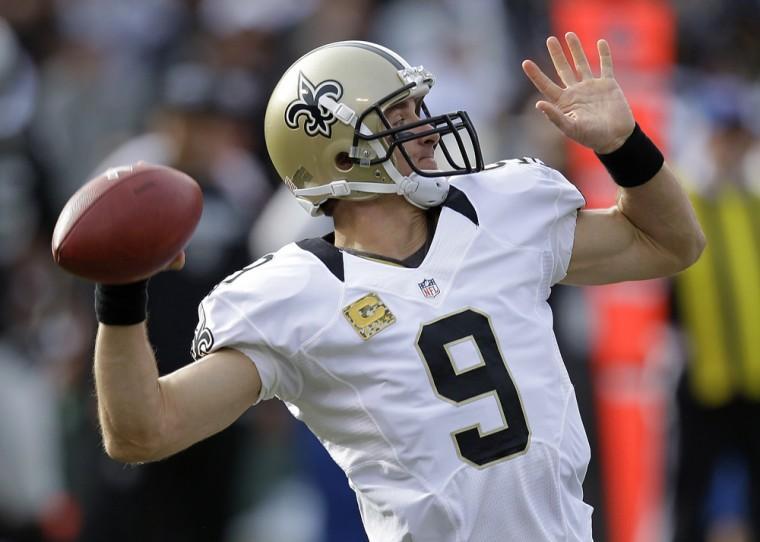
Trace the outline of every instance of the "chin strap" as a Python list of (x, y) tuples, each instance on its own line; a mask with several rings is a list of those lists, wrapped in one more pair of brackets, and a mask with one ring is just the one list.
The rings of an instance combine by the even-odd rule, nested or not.
[[(407, 201), (416, 206), (424, 209), (440, 205), (445, 200), (449, 190), (449, 182), (447, 177), (439, 177), (429, 178), (414, 174), (404, 177), (400, 176), (400, 182), (394, 178), (395, 184), (370, 182), (334, 181), (326, 185), (293, 190), (294, 195), (301, 201), (303, 205), (307, 204), (318, 208), (326, 199), (344, 197), (356, 192), (368, 194), (395, 194), (404, 196)], [(318, 203), (311, 203), (303, 197), (326, 196)], [(385, 170), (392, 168), (398, 176), (398, 171), (392, 167)]]
[(435, 177), (429, 178), (414, 174), (405, 178), (399, 188), (403, 193), (404, 197), (412, 204), (423, 209), (434, 207), (441, 204), (445, 201), (449, 191), (449, 181), (448, 177)]
[(397, 194), (404, 196), (406, 200), (413, 205), (425, 209), (439, 205), (446, 199), (449, 189), (449, 181), (448, 177), (424, 177), (415, 173), (408, 176), (403, 176), (393, 164), (389, 160), (382, 164), (385, 170), (394, 182), (397, 188)]

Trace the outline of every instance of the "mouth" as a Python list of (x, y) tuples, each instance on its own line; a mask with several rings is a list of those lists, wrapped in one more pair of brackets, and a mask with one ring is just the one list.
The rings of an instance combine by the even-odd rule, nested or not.
[(428, 156), (419, 158), (419, 165), (420, 169), (437, 169), (437, 162), (433, 156)]

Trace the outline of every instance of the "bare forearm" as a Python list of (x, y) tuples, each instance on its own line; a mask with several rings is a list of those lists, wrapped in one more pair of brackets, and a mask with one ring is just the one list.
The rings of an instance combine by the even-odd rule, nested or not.
[(689, 200), (679, 182), (668, 166), (664, 164), (661, 170), (651, 180), (640, 186), (632, 188), (621, 188), (618, 200), (618, 207), (625, 217), (661, 251), (664, 258), (672, 260), (673, 272), (679, 271), (695, 262), (704, 248), (705, 238)]
[(109, 454), (125, 461), (138, 461), (149, 457), (161, 434), (162, 414), (163, 410), (156, 363), (144, 324), (128, 326), (99, 326), (95, 350), (95, 363), (94, 368), (99, 418), (103, 433), (104, 443)]
[(668, 276), (678, 273), (696, 261), (705, 245), (704, 237), (688, 198), (668, 167), (664, 165), (654, 177), (640, 186), (620, 189), (617, 205), (611, 209), (581, 211), (578, 217), (572, 257), (567, 275), (562, 283), (580, 285), (591, 285), (632, 280), (640, 280)]

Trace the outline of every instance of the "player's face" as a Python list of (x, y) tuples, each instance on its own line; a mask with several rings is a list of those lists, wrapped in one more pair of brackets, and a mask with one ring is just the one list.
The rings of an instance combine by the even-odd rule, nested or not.
[[(402, 144), (417, 168), (424, 170), (434, 170), (438, 169), (435, 157), (435, 150), (440, 139), (440, 134), (432, 134)], [(413, 99), (408, 99), (386, 110), (385, 114), (392, 127), (396, 128), (419, 120), (418, 103)], [(413, 172), (400, 150), (396, 148), (393, 153), (393, 163), (402, 175), (407, 176)], [(409, 129), (413, 132), (423, 132), (431, 129), (428, 124)]]

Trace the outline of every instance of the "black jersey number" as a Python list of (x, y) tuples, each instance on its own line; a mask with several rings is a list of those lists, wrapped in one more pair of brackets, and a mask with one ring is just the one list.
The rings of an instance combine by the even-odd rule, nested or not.
[[(483, 434), (478, 424), (452, 432), (460, 457), (480, 468), (522, 452), (527, 448), (530, 434), (517, 390), (512, 380), (487, 316), (471, 309), (466, 309), (422, 326), (417, 342), (418, 349), (429, 370), (433, 385), (438, 395), (456, 404), (463, 404), (495, 394), (503, 421), (504, 428)], [(454, 364), (449, 348), (455, 344), (467, 340), (472, 341), (480, 357), (480, 362), (461, 371)]]
[(273, 252), (263, 256), (247, 266), (239, 270), (221, 282), (228, 284), (233, 282), (243, 274), (264, 264), (272, 260), (274, 256)]

